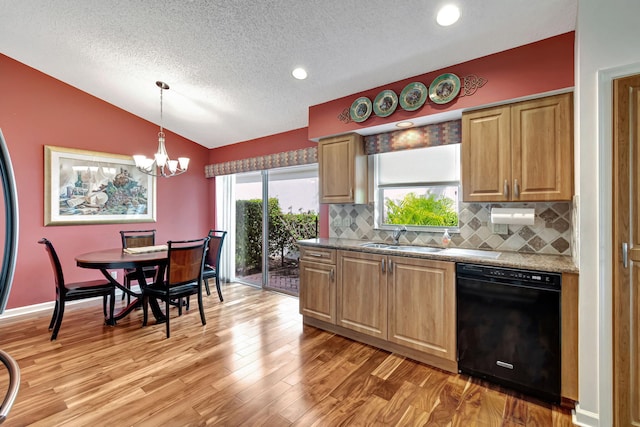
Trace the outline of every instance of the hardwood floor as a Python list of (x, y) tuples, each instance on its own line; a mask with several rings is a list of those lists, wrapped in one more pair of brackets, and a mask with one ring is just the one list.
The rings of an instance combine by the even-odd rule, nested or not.
[[(301, 324), (297, 298), (265, 291), (238, 284), (227, 284), (222, 286), (226, 302), (220, 303), (215, 295), (205, 298), (207, 325), (202, 327), (196, 306), (179, 318), (172, 311), (170, 339), (165, 339), (165, 325), (141, 326), (142, 312), (136, 311), (113, 327), (103, 326), (101, 302), (96, 301), (68, 307), (57, 341), (49, 342), (49, 311), (0, 321), (0, 348), (14, 357), (21, 367), (21, 385), (18, 397), (4, 426), (130, 426), (254, 425), (273, 426), (402, 425), (413, 426), (572, 426), (569, 410), (523, 398), (518, 394), (460, 375), (452, 375), (416, 362)], [(0, 390), (6, 390), (7, 378), (4, 370), (0, 375)]]

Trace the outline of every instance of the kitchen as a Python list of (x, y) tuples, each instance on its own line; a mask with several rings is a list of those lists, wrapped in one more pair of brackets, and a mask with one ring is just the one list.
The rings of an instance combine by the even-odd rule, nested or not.
[[(613, 253), (607, 243), (606, 220), (597, 213), (610, 204), (607, 191), (594, 191), (607, 183), (606, 145), (609, 137), (598, 125), (605, 127), (607, 106), (598, 104), (599, 99), (606, 99), (607, 87), (597, 82), (597, 72), (605, 70), (604, 79), (639, 70), (630, 65), (640, 60), (631, 43), (625, 43), (624, 29), (633, 35), (637, 31), (629, 9), (637, 6), (621, 1), (608, 5), (605, 14), (597, 3), (581, 2), (578, 23), (579, 30), (575, 35), (575, 77), (566, 87), (575, 86), (577, 110), (575, 120), (576, 150), (575, 189), (580, 198), (578, 206), (580, 221), (573, 226), (580, 241), (571, 247), (579, 252), (580, 288), (580, 400), (578, 415), (585, 425), (607, 425), (611, 412), (612, 379), (608, 374), (611, 369), (611, 296), (607, 271), (611, 268), (606, 254)], [(118, 140), (119, 131), (128, 132), (132, 140), (144, 140), (156, 127), (149, 123), (140, 124), (110, 106), (98, 104), (73, 88), (53, 82), (17, 64), (9, 64), (3, 56), (3, 72), (16, 70), (16, 77), (2, 80), (2, 92), (11, 102), (2, 104), (2, 117), (10, 118), (1, 125), (10, 145), (15, 140), (33, 141), (33, 146), (10, 147), (14, 161), (18, 166), (18, 185), (24, 206), (21, 212), (33, 212), (21, 218), (22, 234), (20, 248), (24, 255), (19, 256), (17, 278), (22, 283), (33, 283), (37, 294), (48, 295), (48, 288), (39, 284), (33, 266), (42, 259), (30, 261), (26, 255), (42, 233), (42, 167), (32, 161), (43, 155), (37, 140), (64, 146), (71, 139), (78, 141), (94, 141), (86, 148), (107, 151), (128, 152), (127, 142)], [(193, 159), (201, 159), (191, 166), (194, 171), (212, 162), (255, 156), (255, 152), (264, 152), (266, 144), (275, 152), (316, 146), (306, 140), (306, 130), (288, 133), (291, 142), (288, 147), (282, 147), (282, 138), (267, 138), (235, 147), (237, 152), (222, 148), (212, 153), (176, 135), (171, 135), (176, 152), (185, 152)], [(199, 197), (206, 198), (212, 190), (198, 178), (185, 176), (186, 182), (167, 182), (159, 191), (159, 209), (165, 213), (160, 224), (172, 230), (172, 220), (188, 211), (172, 212), (176, 205), (172, 200), (181, 200), (181, 187), (186, 184)], [(13, 106), (19, 105), (22, 99), (33, 100), (32, 105), (41, 105), (33, 113), (38, 121), (48, 119), (46, 128), (30, 128), (28, 122), (15, 120)], [(72, 227), (66, 231), (77, 236), (82, 235), (85, 243), (95, 245), (106, 236), (116, 234), (117, 227), (106, 226), (88, 235), (82, 227)], [(17, 294), (11, 302), (13, 307), (21, 307), (46, 301), (46, 297), (35, 300)], [(109, 123), (109, 140), (95, 138), (95, 130)], [(78, 127), (73, 117), (83, 117), (93, 122), (93, 128)], [(68, 252), (80, 253), (83, 247), (73, 239), (67, 245)], [(188, 210), (189, 215), (195, 215), (193, 223), (207, 223), (206, 215)], [(64, 114), (56, 115), (61, 106), (52, 99), (64, 100), (69, 109)], [(309, 136), (318, 137), (332, 133), (312, 132), (310, 123)], [(543, 84), (549, 79), (532, 76), (533, 80)], [(327, 117), (335, 118), (340, 111), (335, 111)], [(356, 98), (349, 96), (347, 106)], [(195, 232), (197, 226), (185, 225)], [(32, 169), (36, 171), (34, 176), (27, 176)], [(328, 219), (324, 226), (328, 230)]]

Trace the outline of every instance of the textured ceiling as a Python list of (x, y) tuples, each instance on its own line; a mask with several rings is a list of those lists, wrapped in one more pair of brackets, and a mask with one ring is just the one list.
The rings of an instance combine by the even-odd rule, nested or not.
[[(159, 90), (155, 85), (156, 80), (166, 81), (172, 88), (164, 93), (164, 127), (206, 147), (212, 148), (308, 126), (308, 107), (385, 84), (570, 31), (575, 29), (577, 0), (451, 0), (462, 8), (461, 21), (446, 29), (435, 24), (436, 9), (448, 1), (432, 0), (231, 0), (223, 1), (201, 0), (1, 0), (0, 5), (0, 52), (145, 119), (159, 125)], [(301, 65), (308, 70), (309, 78), (301, 82), (291, 77), (291, 69)]]

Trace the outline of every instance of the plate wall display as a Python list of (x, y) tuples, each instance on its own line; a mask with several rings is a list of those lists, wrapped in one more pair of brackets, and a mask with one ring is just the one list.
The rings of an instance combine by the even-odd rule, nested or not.
[(353, 121), (358, 122), (362, 122), (369, 118), (372, 111), (372, 104), (370, 100), (366, 97), (360, 97), (353, 102), (350, 109), (350, 116)]
[(414, 111), (421, 107), (425, 102), (428, 96), (428, 89), (423, 83), (419, 82), (414, 82), (407, 85), (402, 91), (399, 97), (400, 106), (407, 111)]
[(397, 107), (398, 103), (398, 98), (395, 92), (391, 90), (382, 90), (376, 97), (373, 103), (373, 109), (376, 115), (380, 117), (386, 117), (393, 113)]
[(435, 104), (445, 104), (451, 101), (459, 94), (461, 85), (459, 77), (456, 74), (446, 73), (437, 77), (431, 84), (429, 88), (429, 97)]

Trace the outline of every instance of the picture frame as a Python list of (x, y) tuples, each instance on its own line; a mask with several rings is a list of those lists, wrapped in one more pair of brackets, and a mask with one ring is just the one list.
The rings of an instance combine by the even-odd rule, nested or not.
[(60, 225), (99, 224), (156, 222), (156, 177), (142, 173), (137, 169), (131, 156), (44, 145), (45, 161), (45, 180), (44, 187), (45, 205), (44, 226)]

